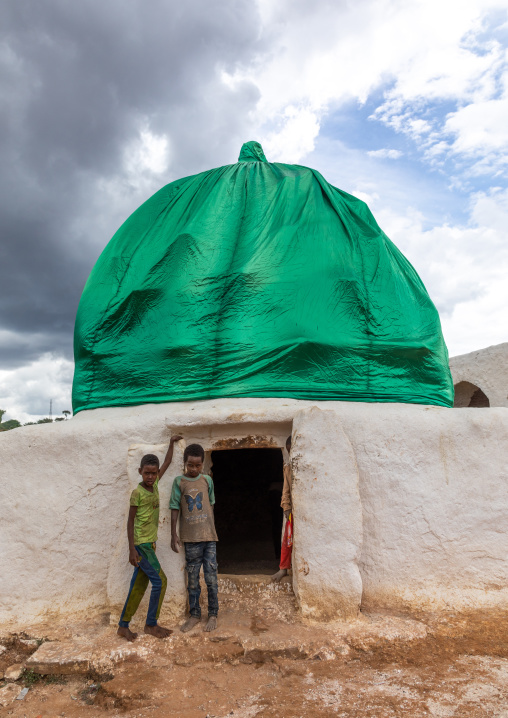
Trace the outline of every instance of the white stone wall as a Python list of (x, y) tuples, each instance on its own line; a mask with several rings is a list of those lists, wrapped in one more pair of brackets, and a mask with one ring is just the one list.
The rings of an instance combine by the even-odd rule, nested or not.
[[(54, 612), (80, 612), (108, 607), (117, 612), (124, 599), (132, 570), (127, 559), (126, 523), (129, 494), (137, 481), (136, 470), (141, 454), (154, 451), (162, 458), (171, 432), (183, 433), (187, 442), (199, 441), (207, 450), (245, 445), (283, 446), (287, 435), (294, 431), (295, 509), (294, 585), (303, 615), (321, 621), (355, 615), (360, 603), (429, 608), (477, 608), (490, 605), (508, 605), (508, 408), (462, 410), (412, 405), (335, 402), (301, 402), (283, 399), (238, 399), (87, 411), (64, 423), (25, 427), (0, 434), (0, 473), (2, 485), (0, 536), (4, 549), (0, 557), (0, 622), (18, 624)], [(161, 486), (161, 524), (157, 549), (170, 584), (165, 612), (180, 614), (185, 604), (182, 556), (171, 553), (168, 504), (171, 478), (181, 472), (182, 447), (176, 447), (174, 461)]]
[(508, 605), (508, 408), (455, 410), (432, 407), (413, 407), (397, 405), (378, 405), (368, 420), (364, 405), (350, 406), (343, 412), (339, 410), (345, 432), (351, 439), (359, 469), (364, 531), (360, 571), (363, 580), (363, 603), (399, 607), (466, 609), (489, 605)]
[(363, 538), (362, 513), (359, 485), (359, 475), (354, 452), (335, 411), (314, 406), (295, 413), (292, 450), (294, 529), (294, 547), (293, 562), (294, 586), (303, 615), (314, 620), (329, 620), (353, 618), (357, 616), (362, 599), (362, 581), (359, 567)]
[(461, 382), (467, 382), (480, 388), (488, 397), (491, 407), (499, 406), (508, 407), (508, 343), (504, 343), (466, 354), (450, 358), (450, 368), (455, 386)]

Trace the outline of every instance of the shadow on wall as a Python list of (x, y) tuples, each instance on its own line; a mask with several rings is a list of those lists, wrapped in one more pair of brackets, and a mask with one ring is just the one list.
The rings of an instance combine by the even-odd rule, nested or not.
[(455, 385), (454, 389), (455, 391), (454, 408), (463, 408), (467, 407), (476, 408), (485, 408), (490, 407), (490, 401), (484, 392), (476, 385), (466, 381), (462, 381)]

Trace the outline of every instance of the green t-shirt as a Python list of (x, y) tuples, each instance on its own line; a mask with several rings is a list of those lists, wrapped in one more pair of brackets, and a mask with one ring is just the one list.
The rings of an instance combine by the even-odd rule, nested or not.
[(156, 543), (158, 535), (159, 511), (159, 501), (158, 478), (153, 486), (153, 493), (145, 489), (140, 483), (133, 491), (130, 498), (130, 506), (137, 506), (138, 508), (134, 522), (134, 544), (137, 545), (144, 543)]

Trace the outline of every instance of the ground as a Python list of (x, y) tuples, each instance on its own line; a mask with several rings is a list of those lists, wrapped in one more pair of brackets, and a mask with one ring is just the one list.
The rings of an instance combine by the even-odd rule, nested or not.
[[(26, 670), (18, 681), (0, 685), (0, 714), (18, 718), (108, 718), (113, 715), (128, 718), (227, 718), (318, 718), (334, 716), (385, 718), (394, 716), (475, 718), (486, 717), (508, 718), (508, 612), (402, 614), (365, 608), (357, 621), (316, 626), (305, 624), (298, 618), (289, 582), (278, 588), (268, 586), (265, 578), (257, 576), (221, 577), (221, 610), (219, 628), (213, 635), (203, 633), (204, 622), (186, 636), (177, 630), (170, 638), (162, 641), (142, 634), (133, 645), (115, 636), (116, 614), (91, 615), (87, 621), (53, 621), (26, 628), (25, 633), (5, 633), (0, 642), (6, 648), (0, 655), (0, 676), (11, 664), (22, 663)], [(16, 700), (24, 684), (30, 688), (24, 700)], [(135, 630), (142, 630), (142, 614), (135, 623)], [(63, 676), (62, 671), (77, 671)]]

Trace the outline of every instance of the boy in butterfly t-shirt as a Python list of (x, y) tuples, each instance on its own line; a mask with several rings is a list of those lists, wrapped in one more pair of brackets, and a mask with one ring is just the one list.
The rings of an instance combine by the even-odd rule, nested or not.
[[(201, 445), (191, 444), (184, 450), (184, 474), (174, 479), (170, 501), (171, 517), (171, 548), (178, 553), (182, 541), (184, 545), (188, 586), (190, 616), (180, 629), (184, 632), (191, 630), (201, 620), (199, 575), (202, 564), (208, 596), (208, 620), (204, 628), (207, 632), (215, 630), (217, 626), (218, 604), (218, 593), (216, 547), (217, 537), (215, 528), (213, 508), (215, 501), (213, 482), (211, 477), (202, 473), (204, 457), (204, 451)], [(177, 533), (177, 522), (180, 513), (180, 537)]]

